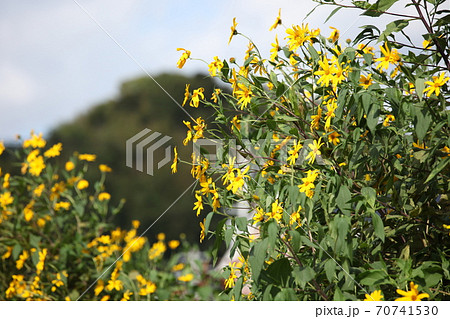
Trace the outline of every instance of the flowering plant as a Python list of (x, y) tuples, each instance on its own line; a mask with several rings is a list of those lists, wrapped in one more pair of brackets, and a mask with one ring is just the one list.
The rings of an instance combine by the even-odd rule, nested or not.
[[(186, 145), (192, 141), (197, 150), (192, 156), (192, 176), (198, 180), (194, 210), (201, 221), (201, 241), (215, 237), (214, 256), (224, 242), (231, 262), (224, 268), (225, 290), (231, 300), (358, 300), (365, 296), (367, 300), (392, 300), (449, 299), (450, 228), (449, 173), (449, 57), (447, 53), (450, 33), (448, 19), (441, 7), (444, 1), (410, 1), (418, 15), (409, 16), (388, 11), (395, 1), (353, 1), (346, 3), (323, 0), (319, 4), (332, 4), (338, 7), (360, 8), (366, 16), (378, 17), (383, 14), (403, 17), (389, 23), (384, 31), (369, 25), (353, 40), (341, 41), (339, 30), (332, 27), (329, 35), (306, 24), (286, 27), (283, 44), (276, 35), (267, 59), (251, 40), (241, 62), (234, 58), (221, 61), (216, 57), (208, 67), (211, 75), (230, 85), (230, 90), (216, 90), (210, 98), (198, 95), (202, 88), (195, 88), (192, 94), (187, 84), (183, 103), (196, 107), (200, 105), (214, 110), (215, 118), (209, 123), (200, 118), (183, 121), (187, 128)], [(418, 21), (426, 27), (423, 45), (407, 36), (410, 21)], [(214, 140), (220, 147), (214, 159), (201, 145), (202, 138)], [(241, 34), (234, 18), (229, 41)], [(283, 27), (280, 12), (271, 30)], [(183, 55), (177, 65), (181, 66), (191, 57)], [(411, 44), (398, 42), (400, 32)], [(213, 222), (213, 216), (219, 216), (221, 221)], [(171, 166), (176, 169), (178, 157)], [(409, 285), (409, 291), (401, 290)]]
[[(31, 138), (23, 141), (23, 147), (10, 152), (19, 169), (8, 173), (0, 171), (0, 281), (0, 300), (175, 300), (216, 299), (221, 284), (209, 270), (209, 256), (187, 243), (183, 235), (176, 239), (166, 240), (164, 233), (159, 234), (156, 241), (152, 243), (138, 231), (140, 225), (139, 221), (133, 221), (129, 231), (114, 226), (110, 219), (118, 213), (123, 202), (117, 207), (110, 207), (110, 195), (104, 188), (105, 179), (111, 168), (104, 164), (93, 167), (97, 157), (92, 154), (75, 154), (60, 168), (55, 158), (61, 156), (63, 145), (59, 143), (46, 149), (47, 143), (40, 135), (32, 133)], [(88, 170), (97, 170), (99, 179), (91, 184), (85, 177)], [(0, 155), (8, 151), (0, 142)]]

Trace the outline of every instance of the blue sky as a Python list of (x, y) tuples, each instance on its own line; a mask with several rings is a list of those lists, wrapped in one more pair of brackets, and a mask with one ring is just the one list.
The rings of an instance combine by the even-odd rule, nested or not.
[[(0, 140), (12, 141), (17, 133), (27, 137), (31, 129), (45, 133), (65, 121), (69, 121), (92, 105), (114, 97), (117, 93), (121, 82), (143, 74), (143, 70), (131, 59), (106, 35), (73, 0), (2, 0), (2, 9), (0, 13), (0, 122)], [(325, 25), (324, 21), (333, 7), (320, 7), (304, 22), (305, 15), (316, 5), (312, 0), (300, 0), (260, 1), (256, 0), (212, 1), (83, 0), (76, 0), (150, 73), (154, 75), (163, 72), (172, 72), (187, 75), (207, 71), (207, 67), (200, 61), (189, 61), (181, 71), (175, 67), (180, 54), (176, 49), (182, 47), (191, 50), (194, 57), (210, 61), (217, 55), (221, 58), (243, 57), (248, 41), (237, 37), (227, 45), (232, 19), (236, 17), (239, 32), (244, 33), (257, 43), (263, 54), (269, 55), (270, 44), (278, 32), (279, 39), (284, 38), (284, 26), (273, 32), (268, 31), (281, 7), (283, 24), (287, 27), (305, 22), (313, 28), (320, 27), (326, 36), (330, 31), (329, 24), (339, 28), (344, 39), (358, 34), (358, 26), (369, 23), (381, 26), (387, 24), (385, 19), (358, 18), (358, 11), (342, 10)]]

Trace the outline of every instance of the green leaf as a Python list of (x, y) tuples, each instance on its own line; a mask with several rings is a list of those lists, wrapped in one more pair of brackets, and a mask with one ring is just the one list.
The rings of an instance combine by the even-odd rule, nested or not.
[(361, 189), (361, 193), (365, 198), (367, 203), (373, 208), (375, 208), (376, 194), (376, 190), (371, 187), (365, 187)]
[(235, 222), (237, 227), (240, 231), (247, 232), (247, 223), (248, 221), (246, 217), (239, 217), (235, 219)]
[(334, 16), (341, 8), (342, 10), (342, 7), (338, 7), (334, 9), (327, 18), (324, 23), (325, 25), (329, 20), (332, 16)]
[(214, 212), (211, 212), (206, 216), (204, 224), (205, 230), (204, 229), (205, 234), (208, 234), (210, 223), (212, 218), (214, 214)]
[(316, 274), (314, 270), (309, 266), (305, 266), (307, 267), (301, 268), (297, 267), (293, 269), (293, 272), (292, 272), (294, 279), (298, 285), (302, 288), (304, 288), (308, 282), (314, 278)]
[(373, 212), (371, 213), (374, 229), (375, 235), (379, 238), (384, 242), (385, 238), (384, 226), (383, 222), (381, 218), (377, 213)]
[(291, 267), (288, 259), (286, 258), (282, 258), (277, 260), (270, 264), (265, 273), (267, 276), (275, 285), (280, 286), (286, 287), (290, 278), (292, 271), (292, 267)]
[(351, 199), (351, 193), (347, 186), (343, 185), (341, 185), (338, 195), (336, 198), (336, 204), (342, 213), (343, 213), (347, 215), (351, 213), (351, 205), (349, 202)]
[(301, 236), (299, 232), (295, 230), (288, 231), (291, 238), (290, 241), (290, 243), (294, 252), (298, 252), (300, 250), (301, 244)]
[(374, 17), (378, 17), (380, 16), (392, 6), (398, 0), (378, 0), (378, 1), (370, 6), (363, 14), (364, 15)]
[(224, 238), (227, 249), (228, 248), (231, 242), (232, 237), (234, 233), (234, 229), (231, 227), (227, 227), (224, 233)]
[(421, 102), (423, 99), (423, 92), (425, 88), (425, 79), (417, 78), (415, 82), (415, 89), (418, 96)]
[(254, 281), (258, 281), (260, 274), (264, 264), (267, 252), (268, 244), (268, 239), (266, 238), (261, 241), (255, 244), (254, 248), (249, 257), (249, 263), (251, 267), (252, 271), (252, 276)]
[(426, 134), (432, 121), (432, 119), (430, 113), (427, 109), (423, 108), (416, 107), (415, 110), (415, 130), (419, 141), (422, 141)]
[(425, 183), (429, 182), (431, 180), (446, 167), (447, 167), (450, 161), (450, 158), (448, 157), (447, 157), (441, 161), (432, 171), (425, 181)]
[(333, 282), (334, 278), (335, 280), (335, 276), (336, 262), (332, 259), (328, 259), (325, 263), (324, 267), (326, 275), (327, 278), (329, 282)]
[(373, 104), (370, 109), (366, 119), (367, 121), (367, 125), (372, 133), (374, 134), (375, 132), (376, 127), (378, 123), (380, 111), (377, 104)]
[(237, 301), (241, 300), (242, 293), (243, 279), (244, 279), (243, 276), (240, 276), (236, 282), (234, 287), (233, 288), (234, 296), (234, 300)]
[(387, 37), (394, 33), (398, 32), (402, 30), (407, 26), (409, 25), (409, 21), (407, 20), (397, 20), (392, 22), (387, 25), (385, 31), (380, 35), (379, 40), (383, 42), (388, 41)]
[(269, 223), (268, 228), (268, 234), (269, 244), (272, 249), (274, 249), (278, 238), (278, 226), (276, 222), (274, 221), (273, 221)]
[(18, 243), (14, 245), (12, 252), (12, 258), (15, 260), (17, 260), (18, 256), (20, 255), (22, 251), (22, 246)]
[(388, 281), (387, 275), (385, 271), (381, 269), (372, 269), (366, 271), (360, 275), (358, 281), (361, 285), (372, 286), (377, 286), (384, 283)]

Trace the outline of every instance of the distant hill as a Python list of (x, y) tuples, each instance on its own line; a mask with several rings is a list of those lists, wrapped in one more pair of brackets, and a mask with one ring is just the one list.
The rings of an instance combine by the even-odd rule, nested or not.
[[(64, 155), (68, 156), (76, 151), (83, 153), (94, 153), (98, 155), (97, 164), (103, 163), (112, 167), (113, 172), (109, 174), (106, 185), (112, 196), (112, 203), (118, 203), (121, 198), (126, 198), (126, 204), (115, 222), (128, 228), (131, 220), (136, 219), (141, 221), (141, 230), (151, 225), (183, 192), (194, 181), (190, 175), (190, 165), (180, 164), (178, 174), (171, 174), (169, 164), (160, 169), (152, 177), (125, 165), (125, 141), (145, 128), (173, 137), (169, 144), (176, 146), (181, 157), (189, 161), (193, 146), (183, 146), (182, 141), (186, 135), (186, 128), (182, 121), (190, 119), (159, 86), (150, 77), (141, 77), (122, 84), (118, 96), (92, 108), (71, 122), (59, 126), (50, 133), (49, 143), (63, 142)], [(150, 239), (160, 232), (166, 233), (169, 239), (178, 237), (180, 233), (185, 233), (188, 239), (198, 242), (199, 228), (199, 220), (192, 209), (193, 205), (192, 192), (188, 193), (164, 215), (149, 231)], [(162, 74), (155, 77), (156, 81), (176, 100), (181, 104), (184, 97), (185, 84), (190, 83), (191, 90), (200, 87), (205, 87), (205, 97), (209, 99), (216, 85), (210, 77), (199, 75), (189, 78), (180, 75)], [(212, 114), (200, 109), (195, 109), (185, 106), (186, 110), (193, 116), (207, 117)], [(92, 172), (91, 178), (98, 178), (97, 172)]]

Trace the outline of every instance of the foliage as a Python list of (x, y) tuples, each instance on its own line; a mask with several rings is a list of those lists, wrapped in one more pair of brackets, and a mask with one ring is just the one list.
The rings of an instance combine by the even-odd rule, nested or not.
[[(188, 131), (185, 144), (191, 141), (198, 146), (204, 137), (213, 140), (221, 146), (215, 161), (206, 149), (192, 156), (192, 175), (198, 182), (194, 209), (201, 220), (202, 239), (215, 237), (214, 250), (224, 244), (228, 247), (231, 261), (224, 269), (225, 291), (232, 300), (352, 300), (365, 299), (444, 300), (450, 295), (450, 238), (449, 163), (450, 159), (449, 114), (449, 11), (442, 8), (444, 1), (413, 0), (406, 5), (415, 7), (418, 15), (410, 16), (389, 12), (394, 0), (371, 3), (367, 1), (338, 2), (323, 0), (320, 4), (359, 8), (368, 16), (392, 15), (401, 19), (390, 22), (384, 31), (369, 25), (352, 41), (341, 42), (338, 30), (333, 27), (329, 36), (304, 24), (287, 28), (284, 45), (275, 37), (269, 59), (263, 56), (252, 40), (241, 63), (234, 59), (220, 61), (217, 57), (208, 66), (211, 74), (231, 86), (232, 93), (216, 91), (212, 98), (197, 98), (196, 87), (186, 88), (185, 96), (216, 112), (214, 120), (208, 122), (201, 118), (184, 121)], [(424, 42), (419, 45), (407, 27), (413, 22), (421, 22), (425, 27)], [(230, 38), (242, 35), (234, 18)], [(282, 20), (280, 14), (271, 29), (279, 29)], [(228, 116), (225, 101), (237, 116)], [(221, 221), (212, 223), (212, 216), (221, 216)], [(190, 56), (182, 55), (182, 66)], [(402, 35), (410, 44), (399, 42)], [(212, 123), (220, 128), (211, 129)]]
[[(96, 154), (75, 154), (61, 167), (56, 160), (61, 154), (63, 145), (59, 143), (46, 149), (47, 142), (39, 135), (32, 133), (32, 137), (24, 141), (22, 149), (16, 149), (10, 156), (15, 157), (14, 164), (21, 167), (17, 174), (3, 172), (0, 178), (0, 300), (177, 300), (216, 299), (221, 284), (208, 267), (210, 257), (187, 242), (184, 234), (168, 241), (162, 232), (153, 243), (141, 235), (145, 233), (137, 220), (132, 222), (132, 228), (127, 231), (115, 226), (110, 220), (122, 207), (112, 207), (110, 203), (111, 196), (105, 189), (106, 175), (111, 173), (111, 168), (105, 164), (95, 165)], [(98, 177), (94, 182), (88, 182), (85, 178), (89, 171)], [(0, 142), (0, 155), (8, 151)]]

